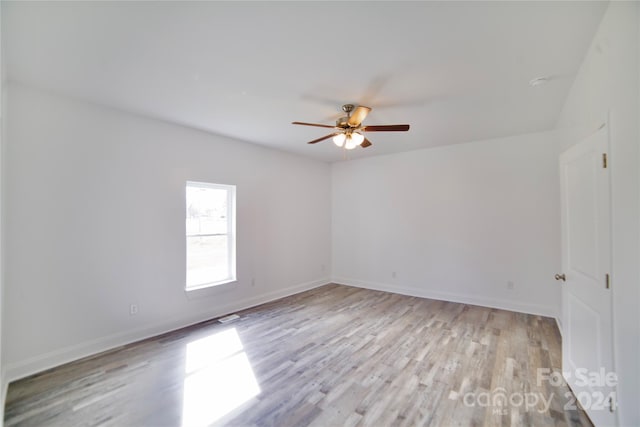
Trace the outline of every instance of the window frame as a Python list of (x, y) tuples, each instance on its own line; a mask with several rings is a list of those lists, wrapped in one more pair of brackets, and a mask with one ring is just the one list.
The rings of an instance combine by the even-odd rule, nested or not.
[[(196, 181), (186, 181), (184, 198), (185, 216), (185, 227), (184, 231), (185, 241), (185, 291), (188, 292), (211, 288), (237, 281), (236, 260), (236, 193), (237, 189), (235, 185), (212, 183)], [(189, 257), (188, 248), (188, 239), (191, 237), (214, 236), (217, 235), (227, 235), (227, 258), (229, 275), (223, 279), (215, 281), (189, 286), (188, 275), (188, 261)], [(226, 234), (221, 233), (211, 234), (207, 233), (197, 234), (189, 234), (187, 231), (186, 219), (188, 218), (188, 208), (186, 193), (188, 188), (201, 188), (222, 190), (226, 191), (227, 201), (227, 210), (226, 214), (227, 220), (227, 230)]]

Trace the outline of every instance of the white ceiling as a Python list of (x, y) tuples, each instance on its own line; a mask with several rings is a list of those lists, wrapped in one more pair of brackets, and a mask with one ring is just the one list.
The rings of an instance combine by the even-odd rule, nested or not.
[[(14, 3), (2, 1), (2, 36), (9, 79), (106, 105), (326, 161), (342, 160), (344, 154), (328, 140), (312, 146), (305, 142), (328, 133), (326, 129), (290, 125), (293, 120), (333, 124), (345, 102), (360, 103), (374, 108), (365, 124), (412, 124), (408, 133), (369, 133), (374, 146), (348, 152), (353, 158), (539, 131), (552, 128), (607, 4), (600, 2), (404, 2), (392, 1), (327, 2), (84, 2)], [(548, 84), (533, 88), (527, 84), (533, 77), (552, 76)]]

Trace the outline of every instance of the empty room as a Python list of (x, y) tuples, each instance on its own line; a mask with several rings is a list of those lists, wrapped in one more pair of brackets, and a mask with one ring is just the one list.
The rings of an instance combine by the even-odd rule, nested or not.
[(639, 426), (640, 418), (640, 2), (631, 1), (0, 1), (0, 374), (4, 426), (592, 426)]

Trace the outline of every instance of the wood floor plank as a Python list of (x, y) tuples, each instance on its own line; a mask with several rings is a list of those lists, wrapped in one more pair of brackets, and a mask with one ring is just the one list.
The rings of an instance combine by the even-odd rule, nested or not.
[[(5, 426), (174, 426), (201, 425), (260, 426), (535, 426), (589, 426), (589, 420), (581, 410), (565, 410), (567, 387), (538, 381), (538, 368), (561, 372), (560, 336), (553, 319), (488, 308), (419, 298), (332, 284), (237, 313), (241, 318), (224, 326), (213, 320), (122, 347), (17, 381), (9, 385), (5, 411)], [(538, 400), (528, 408), (516, 398), (544, 397), (549, 403)], [(244, 377), (251, 395), (237, 397)], [(201, 410), (203, 418), (195, 418), (195, 409)], [(226, 344), (215, 340), (227, 336)], [(204, 354), (193, 353), (198, 347)], [(197, 383), (202, 389), (191, 389)]]

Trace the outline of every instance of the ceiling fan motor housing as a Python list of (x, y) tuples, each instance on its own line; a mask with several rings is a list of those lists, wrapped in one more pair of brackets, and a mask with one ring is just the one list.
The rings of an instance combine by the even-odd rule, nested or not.
[(336, 127), (342, 128), (345, 129), (350, 127), (348, 123), (348, 121), (349, 117), (345, 116), (346, 117), (341, 117), (336, 120)]

